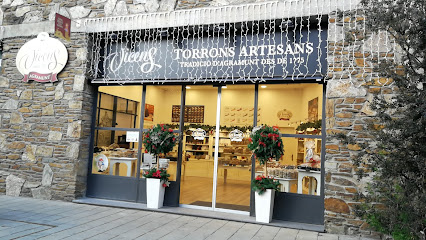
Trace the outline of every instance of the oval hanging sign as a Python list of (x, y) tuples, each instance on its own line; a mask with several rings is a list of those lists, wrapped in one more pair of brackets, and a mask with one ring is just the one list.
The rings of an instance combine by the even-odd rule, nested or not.
[(19, 71), (24, 76), (23, 81), (26, 82), (33, 80), (39, 82), (53, 82), (57, 81), (57, 74), (62, 71), (66, 64), (68, 59), (68, 53), (66, 48), (58, 39), (50, 38), (48, 33), (43, 32), (38, 34), (37, 38), (31, 40), (24, 44), (17, 53), (16, 64)]

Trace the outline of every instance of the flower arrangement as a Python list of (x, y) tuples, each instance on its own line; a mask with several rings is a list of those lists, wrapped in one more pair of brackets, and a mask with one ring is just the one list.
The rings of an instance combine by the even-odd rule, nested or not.
[(284, 154), (283, 143), (279, 133), (278, 128), (274, 127), (266, 126), (262, 126), (256, 130), (254, 129), (249, 140), (248, 148), (251, 150), (261, 165), (265, 164), (270, 159), (276, 158), (280, 158)]
[(161, 169), (157, 170), (157, 168), (153, 168), (143, 173), (143, 176), (146, 178), (156, 178), (161, 180), (163, 188), (164, 187), (168, 187), (169, 185), (169, 181), (170, 174), (167, 173), (166, 169)]
[(257, 176), (256, 178), (252, 180), (252, 185), (251, 183), (252, 190), (258, 192), (259, 195), (263, 194), (266, 190), (267, 189), (272, 189), (277, 191), (279, 190), (278, 187), (280, 185), (279, 181), (272, 178), (273, 177)]
[(147, 132), (143, 136), (143, 144), (145, 148), (145, 153), (149, 153), (154, 155), (157, 159), (157, 170), (159, 167), (159, 163), (158, 158), (160, 154), (165, 154), (172, 151), (177, 142), (177, 137), (173, 134), (173, 130), (166, 125), (162, 124), (158, 124), (154, 126)]

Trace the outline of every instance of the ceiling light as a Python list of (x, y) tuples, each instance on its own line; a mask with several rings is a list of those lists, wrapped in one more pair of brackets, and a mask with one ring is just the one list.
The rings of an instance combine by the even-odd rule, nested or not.
[(262, 84), (261, 88), (267, 88), (267, 86), (263, 85)]
[(190, 89), (191, 87), (190, 86), (186, 86), (186, 89)]

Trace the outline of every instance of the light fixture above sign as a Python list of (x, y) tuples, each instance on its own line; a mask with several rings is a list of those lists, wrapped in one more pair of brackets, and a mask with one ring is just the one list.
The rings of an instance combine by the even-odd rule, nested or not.
[(57, 81), (57, 74), (62, 71), (66, 64), (68, 59), (68, 53), (66, 48), (59, 40), (49, 37), (49, 33), (42, 32), (38, 34), (37, 38), (31, 40), (24, 44), (17, 53), (16, 64), (19, 72), (24, 76), (23, 81), (26, 82), (33, 80), (39, 82), (53, 82)]

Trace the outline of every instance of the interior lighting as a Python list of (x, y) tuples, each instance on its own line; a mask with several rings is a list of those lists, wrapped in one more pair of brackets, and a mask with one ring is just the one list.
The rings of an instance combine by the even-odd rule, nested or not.
[(226, 86), (222, 86), (223, 89), (226, 89), (228, 87)]
[(267, 88), (267, 86), (263, 85), (262, 84), (261, 88)]
[(189, 86), (184, 87), (187, 89), (191, 89), (191, 87)]

